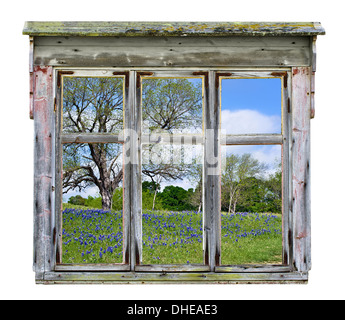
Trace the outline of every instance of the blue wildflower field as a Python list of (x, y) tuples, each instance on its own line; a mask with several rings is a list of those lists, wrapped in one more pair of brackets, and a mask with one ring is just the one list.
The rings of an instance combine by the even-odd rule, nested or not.
[[(62, 263), (70, 264), (97, 263), (123, 263), (123, 220), (122, 211), (105, 211), (97, 209), (66, 208), (63, 212), (62, 255)], [(142, 224), (143, 246), (142, 250), (143, 264), (203, 264), (203, 222), (202, 214), (195, 211), (184, 211), (180, 212), (168, 211), (150, 211), (146, 210), (143, 214)], [(281, 215), (252, 213), (241, 213), (231, 214), (221, 213), (221, 261), (223, 265), (229, 264), (264, 263), (282, 263), (282, 226)]]

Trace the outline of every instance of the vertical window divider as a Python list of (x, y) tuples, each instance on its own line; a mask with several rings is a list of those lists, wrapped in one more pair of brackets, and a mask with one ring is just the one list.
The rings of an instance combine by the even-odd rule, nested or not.
[(282, 135), (283, 137), (282, 146), (282, 206), (283, 224), (282, 228), (283, 236), (283, 264), (291, 266), (291, 259), (292, 253), (290, 249), (291, 245), (291, 227), (292, 218), (290, 215), (290, 207), (291, 183), (288, 182), (292, 180), (290, 176), (291, 173), (289, 168), (291, 168), (290, 157), (291, 129), (290, 131), (291, 121), (290, 99), (291, 93), (291, 77), (287, 71), (282, 79)]
[(125, 235), (124, 240), (123, 250), (124, 262), (126, 264), (130, 264), (131, 240), (131, 173), (131, 163), (129, 157), (131, 145), (130, 129), (131, 117), (131, 107), (133, 104), (133, 96), (132, 91), (130, 85), (130, 81), (133, 77), (129, 71), (127, 72), (119, 73), (113, 72), (114, 75), (118, 74), (122, 74), (125, 76), (124, 105), (124, 111), (123, 152), (123, 158), (125, 177), (123, 181), (123, 205), (124, 227), (123, 234)]
[(204, 199), (205, 213), (204, 220), (204, 239), (205, 263), (209, 265), (211, 272), (215, 271), (215, 267), (219, 265), (220, 259), (220, 140), (219, 133), (220, 119), (219, 94), (216, 89), (215, 83), (216, 81), (216, 75), (215, 71), (209, 71), (208, 79), (209, 83), (207, 87), (205, 84), (205, 155), (204, 164)]
[(142, 213), (141, 192), (141, 138), (142, 128), (141, 95), (141, 85), (138, 86), (138, 77), (140, 77), (140, 73), (134, 71), (130, 71), (129, 89), (130, 93), (129, 109), (130, 115), (129, 123), (130, 129), (130, 150), (131, 168), (130, 179), (131, 227), (130, 240), (131, 238), (131, 258), (130, 263), (131, 271), (135, 271), (135, 266), (141, 262), (142, 258), (142, 252), (141, 248), (142, 238), (142, 223), (141, 219)]
[[(61, 192), (62, 188), (62, 136), (61, 138), (62, 130), (62, 89), (57, 80), (56, 83), (55, 87), (56, 93), (56, 103), (57, 109), (56, 109), (54, 122), (55, 128), (55, 173), (54, 177), (55, 194), (55, 231), (53, 235), (54, 253), (51, 257), (54, 259), (53, 264), (61, 263), (62, 259), (62, 220), (60, 212), (62, 211), (62, 196)], [(58, 80), (62, 76), (57, 72)]]

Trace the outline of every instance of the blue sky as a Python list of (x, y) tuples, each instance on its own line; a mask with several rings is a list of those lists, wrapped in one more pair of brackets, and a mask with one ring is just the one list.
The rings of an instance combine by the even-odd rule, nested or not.
[[(221, 85), (221, 120), (222, 132), (225, 134), (270, 134), (281, 133), (281, 78), (271, 78), (269, 79), (223, 79)], [(268, 173), (273, 172), (276, 168), (281, 159), (281, 145), (250, 145), (248, 146), (222, 146), (222, 156), (224, 157), (226, 153), (232, 153), (236, 154), (251, 153), (254, 158), (269, 165)]]
[(269, 79), (223, 79), (221, 85), (221, 114), (222, 128), (226, 134), (248, 134), (281, 133), (281, 78), (271, 78)]
[(231, 110), (233, 111), (241, 109), (247, 109), (260, 111), (262, 113), (269, 116), (276, 115), (281, 116), (281, 78), (271, 78), (269, 79), (223, 79), (221, 84), (222, 88), (222, 110)]

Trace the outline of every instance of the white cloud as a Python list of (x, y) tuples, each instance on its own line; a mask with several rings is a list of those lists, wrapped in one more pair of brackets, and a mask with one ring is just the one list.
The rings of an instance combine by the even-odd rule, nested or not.
[(237, 111), (223, 110), (221, 113), (221, 127), (224, 134), (239, 134), (274, 133), (281, 133), (281, 120), (280, 116), (271, 116), (265, 115), (255, 110), (242, 109)]
[(228, 154), (236, 154), (241, 155), (245, 153), (251, 153), (252, 157), (258, 160), (262, 163), (265, 163), (268, 167), (265, 174), (266, 176), (275, 172), (279, 163), (281, 163), (281, 155), (282, 149), (280, 145), (247, 145), (245, 146), (222, 146), (222, 166), (224, 166), (227, 153)]
[(257, 147), (257, 150), (253, 151), (252, 156), (256, 159), (269, 165), (270, 169), (275, 169), (275, 168), (281, 161), (281, 155), (282, 149), (280, 145), (276, 145), (270, 146), (266, 145), (268, 146), (263, 146)]

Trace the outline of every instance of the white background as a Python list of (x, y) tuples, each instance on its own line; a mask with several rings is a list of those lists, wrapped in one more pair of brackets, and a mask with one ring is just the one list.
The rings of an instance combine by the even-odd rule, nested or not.
[[(37, 0), (24, 1), (7, 1), (1, 8), (1, 24), (0, 109), (1, 129), (0, 220), (0, 299), (139, 299), (294, 299), (345, 299), (344, 254), (345, 217), (344, 130), (345, 113), (343, 80), (344, 44), (343, 10), (340, 1), (329, 0), (325, 2), (293, 0), (285, 1), (275, 1), (185, 0), (163, 1), (146, 0), (118, 1), (61, 0), (53, 2)], [(29, 39), (21, 34), (25, 22), (34, 20), (83, 21), (275, 21), (320, 21), (328, 34), (318, 37), (317, 46), (318, 52), (316, 82), (316, 117), (312, 121), (312, 266), (309, 285), (102, 285), (61, 285), (51, 286), (35, 285), (32, 269), (33, 231), (33, 121), (29, 119), (29, 80), (28, 59)]]

